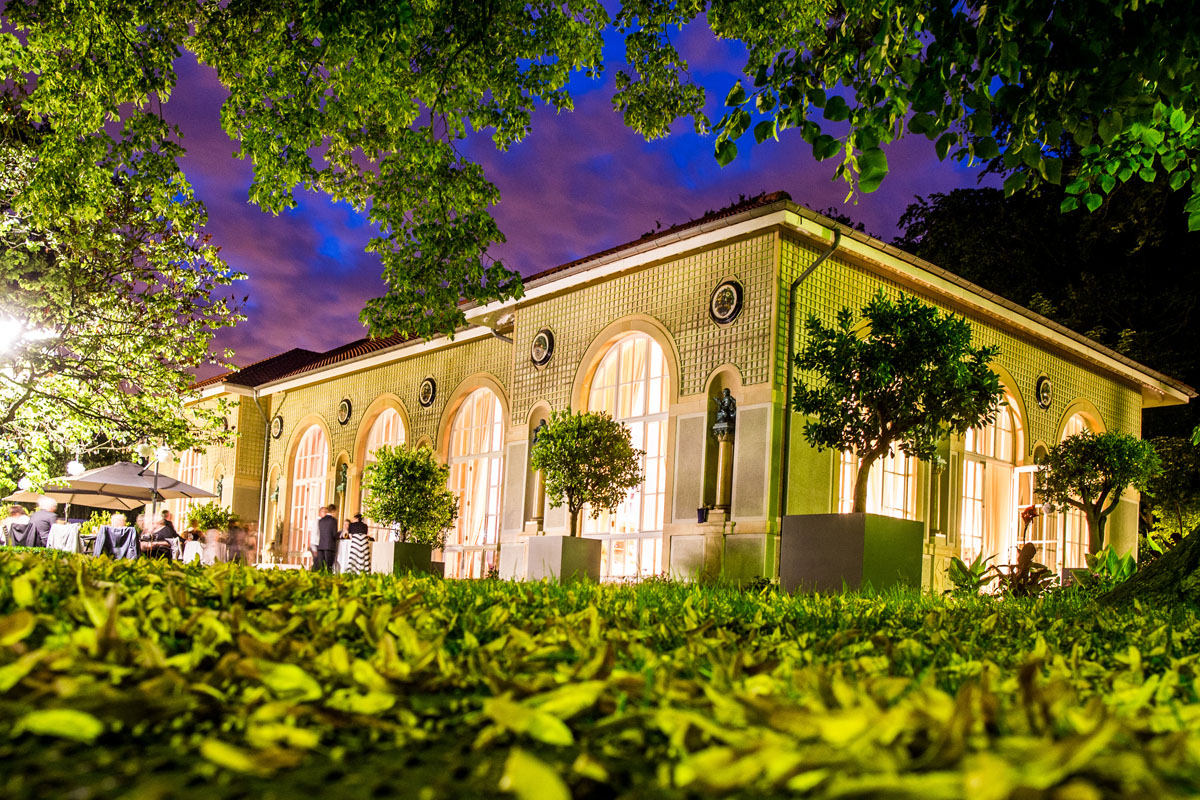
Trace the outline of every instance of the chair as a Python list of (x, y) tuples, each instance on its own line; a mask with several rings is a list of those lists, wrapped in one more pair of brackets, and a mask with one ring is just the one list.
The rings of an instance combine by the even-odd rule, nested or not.
[(118, 527), (103, 525), (96, 529), (96, 537), (93, 552), (94, 556), (109, 555), (115, 558), (130, 560), (137, 559), (140, 554), (138, 530), (133, 526)]
[(10, 545), (24, 547), (40, 547), (36, 529), (31, 523), (14, 523), (9, 526)]

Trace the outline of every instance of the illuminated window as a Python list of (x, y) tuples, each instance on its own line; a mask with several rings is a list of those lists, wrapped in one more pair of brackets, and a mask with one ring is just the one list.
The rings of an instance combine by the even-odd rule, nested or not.
[[(866, 512), (907, 519), (915, 519), (915, 459), (905, 454), (894, 445), (888, 455), (880, 459), (873, 465), (867, 478), (868, 484)], [(839, 513), (848, 513), (852, 512), (856, 476), (860, 461), (852, 451), (840, 453), (839, 478)]]
[(449, 486), (458, 499), (458, 519), (444, 550), (446, 577), (483, 578), (495, 564), (498, 544), (504, 433), (502, 407), (496, 395), (487, 388), (476, 389), (465, 398), (457, 411), (451, 428), (448, 463), (450, 469)]
[(959, 533), (962, 558), (969, 562), (981, 553), (985, 555), (1000, 555), (1009, 548), (1016, 510), (1012, 500), (1013, 466), (1016, 459), (1016, 426), (1011, 402), (1006, 401), (998, 408), (994, 421), (987, 425), (968, 430), (964, 438), (963, 485)]
[(607, 412), (630, 430), (633, 447), (646, 452), (642, 462), (643, 480), (612, 513), (603, 510), (597, 519), (592, 519), (588, 510), (584, 511), (583, 533), (605, 541), (601, 571), (603, 577), (631, 577), (659, 574), (662, 569), (662, 532), (664, 525), (666, 469), (666, 437), (670, 387), (666, 360), (660, 345), (647, 334), (635, 333), (622, 337), (606, 351), (594, 373), (588, 395), (587, 410)]
[[(1056, 515), (1059, 519), (1058, 528), (1061, 532), (1063, 545), (1063, 568), (1086, 568), (1086, 555), (1088, 548), (1088, 532), (1086, 518), (1082, 511), (1073, 507), (1066, 507)], [(1069, 418), (1064, 428), (1062, 439), (1085, 432), (1092, 432), (1092, 428), (1082, 414), (1076, 414)]]
[(302, 561), (309, 548), (317, 543), (313, 539), (313, 529), (316, 523), (318, 509), (326, 503), (326, 482), (330, 458), (328, 439), (320, 426), (312, 425), (304, 433), (299, 444), (293, 461), (291, 491), (291, 512), (288, 545), (288, 560)]
[[(392, 408), (387, 408), (376, 417), (368, 434), (365, 452), (363, 457), (364, 475), (367, 466), (375, 462), (375, 452), (382, 446), (397, 446), (405, 444), (406, 436), (402, 420), (398, 412)], [(364, 518), (370, 532), (375, 538), (380, 539), (390, 530), (386, 527), (377, 525), (368, 519)]]
[[(199, 487), (202, 479), (202, 456), (198, 451), (191, 449), (181, 454), (178, 478), (182, 482)], [(187, 517), (194, 506), (210, 501), (206, 500), (196, 500), (182, 499), (177, 501), (174, 511), (176, 525), (187, 525)], [(152, 527), (152, 520), (147, 520), (147, 528)], [(220, 503), (220, 498), (216, 498), (216, 502)]]

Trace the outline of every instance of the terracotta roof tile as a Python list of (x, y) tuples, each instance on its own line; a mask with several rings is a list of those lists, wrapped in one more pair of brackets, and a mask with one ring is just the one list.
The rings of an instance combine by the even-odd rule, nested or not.
[(190, 388), (195, 390), (223, 383), (249, 387), (254, 387), (277, 379), (298, 369), (320, 357), (322, 354), (299, 348), (294, 348), (283, 353), (275, 355), (243, 367), (195, 383)]

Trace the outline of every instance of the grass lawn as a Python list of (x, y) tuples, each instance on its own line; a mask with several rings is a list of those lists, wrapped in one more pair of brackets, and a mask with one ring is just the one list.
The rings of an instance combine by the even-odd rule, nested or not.
[(811, 597), (654, 582), (635, 587), (558, 586), (374, 576), (336, 577), (219, 565), (208, 568), (0, 551), (0, 798), (435, 798), (516, 797), (525, 800), (686, 797), (943, 798), (1168, 798), (1200, 795), (1199, 621), (1194, 609), (1104, 608), (1065, 593), (1040, 601), (952, 600), (916, 595)]

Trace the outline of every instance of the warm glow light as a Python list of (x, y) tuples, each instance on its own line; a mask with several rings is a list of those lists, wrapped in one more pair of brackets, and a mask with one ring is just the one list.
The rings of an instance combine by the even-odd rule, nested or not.
[(75, 477), (85, 472), (87, 467), (77, 460), (71, 460), (66, 466), (66, 470), (69, 476)]
[(18, 488), (24, 491), (28, 491), (32, 485), (32, 480), (27, 476), (23, 476), (18, 482)]
[(147, 443), (141, 443), (134, 448), (134, 452), (141, 458), (148, 459), (154, 454), (155, 450), (153, 446)]
[(0, 353), (8, 352), (21, 336), (23, 328), (21, 324), (15, 319), (0, 316)]

